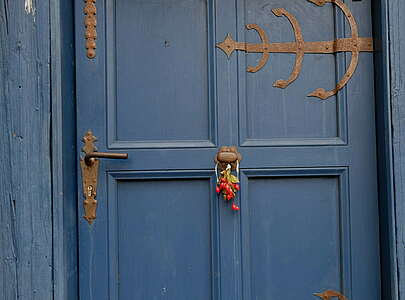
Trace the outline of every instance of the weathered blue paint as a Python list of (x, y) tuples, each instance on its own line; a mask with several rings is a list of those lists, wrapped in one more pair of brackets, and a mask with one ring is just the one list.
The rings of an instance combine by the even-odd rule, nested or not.
[[(2, 0), (0, 4), (0, 117), (1, 139), (0, 174), (0, 225), (2, 229), (0, 243), (1, 270), (0, 277), (1, 299), (16, 299), (17, 295), (24, 299), (51, 299), (52, 281), (49, 255), (54, 248), (54, 299), (75, 299), (76, 273), (77, 262), (74, 257), (76, 234), (71, 195), (73, 183), (63, 184), (70, 174), (74, 177), (72, 169), (68, 167), (63, 179), (57, 175), (62, 166), (58, 158), (67, 158), (72, 145), (69, 141), (70, 131), (74, 126), (69, 112), (72, 108), (63, 101), (71, 98), (68, 85), (70, 59), (66, 52), (62, 53), (61, 44), (66, 51), (68, 37), (58, 32), (69, 23), (67, 13), (70, 0), (52, 1), (51, 12), (52, 19), (48, 14), (50, 1), (35, 1), (35, 16), (26, 14), (23, 1), (12, 1)], [(402, 179), (405, 168), (401, 162), (403, 138), (403, 102), (401, 78), (403, 71), (400, 48), (403, 42), (403, 5), (400, 0), (374, 1), (374, 38), (385, 37), (380, 39), (382, 52), (376, 54), (376, 99), (379, 148), (379, 179), (381, 206), (381, 235), (383, 250), (382, 269), (384, 273), (383, 281), (386, 285), (382, 299), (404, 299), (405, 286), (403, 280), (405, 269), (403, 260), (405, 256), (403, 244), (404, 213)], [(219, 77), (219, 90), (224, 100), (222, 109), (228, 107), (236, 93), (237, 81)], [(234, 117), (230, 113), (224, 117), (224, 127), (216, 129), (227, 145), (233, 142), (225, 132), (235, 127), (230, 122)], [(54, 137), (52, 146), (47, 121), (51, 112), (49, 95), (52, 88), (52, 134), (62, 136), (63, 142)], [(230, 6), (226, 12), (220, 9), (217, 24), (222, 26), (228, 16), (234, 13), (234, 7)], [(49, 69), (50, 31), (52, 35), (52, 77)], [(53, 240), (49, 231), (52, 204), (54, 213)], [(26, 134), (13, 137), (10, 133), (14, 127)], [(235, 60), (226, 64), (230, 73), (236, 70)], [(390, 134), (392, 128), (395, 153), (391, 156)], [(51, 201), (50, 178), (55, 182), (53, 189), (53, 205)], [(390, 118), (390, 95), (393, 99), (392, 124)], [(32, 149), (33, 157), (42, 158), (30, 161), (26, 158)], [(49, 152), (52, 148), (52, 170), (49, 164)], [(227, 268), (231, 257), (224, 259), (223, 267)], [(30, 226), (26, 221), (30, 220), (42, 220)], [(11, 163), (18, 168), (18, 173), (11, 171)], [(69, 157), (71, 163), (76, 164), (76, 157)], [(221, 229), (223, 233), (229, 232), (229, 227)], [(390, 175), (395, 164), (395, 177)], [(391, 192), (395, 182), (395, 198)], [(24, 82), (19, 90), (19, 80)], [(388, 48), (388, 37), (390, 41), (390, 52)], [(352, 4), (361, 4), (364, 0)], [(59, 38), (67, 43), (60, 43)]]
[[(373, 54), (363, 52), (356, 73), (345, 90), (326, 101), (301, 96), (319, 86), (332, 87), (343, 74), (350, 54), (305, 56), (301, 77), (287, 90), (274, 89), (270, 83), (287, 76), (294, 61), (293, 55), (275, 54), (265, 68), (256, 74), (246, 74), (246, 66), (256, 63), (257, 55), (238, 53), (229, 58), (212, 46), (229, 32), (240, 40), (255, 42), (258, 36), (245, 30), (244, 24), (257, 23), (266, 28), (272, 41), (292, 41), (294, 37), (289, 21), (272, 16), (271, 8), (285, 7), (301, 21), (306, 41), (330, 40), (347, 32), (344, 17), (330, 5), (320, 8), (305, 1), (272, 0), (265, 3), (258, 0), (160, 1), (100, 0), (98, 4), (98, 22), (97, 57), (90, 61), (85, 54), (81, 0), (76, 8), (77, 116), (77, 146), (82, 146), (80, 138), (90, 128), (99, 139), (99, 151), (129, 152), (128, 161), (102, 161), (97, 194), (98, 204), (97, 220), (91, 225), (81, 218), (79, 222), (80, 299), (86, 299), (274, 299), (312, 299), (312, 293), (332, 289), (341, 291), (351, 299), (381, 299), (379, 228)], [(234, 215), (226, 204), (214, 195), (213, 156), (220, 145), (238, 145), (243, 155), (242, 172), (241, 213)], [(372, 36), (371, 2), (346, 2), (358, 20), (360, 36)], [(78, 183), (78, 196), (82, 200), (82, 187)], [(80, 218), (84, 211), (79, 205)]]
[(48, 300), (53, 299), (52, 272), (52, 204), (50, 134), (51, 105), (49, 5), (49, 1), (35, 1), (35, 10), (27, 13), (24, 6), (24, 1), (13, 1), (1, 0), (0, 6), (0, 209), (0, 298), (5, 300), (18, 299), (35, 299)]
[(75, 106), (76, 102), (75, 95), (74, 42), (73, 9), (73, 1), (51, 1), (51, 64), (52, 70), (51, 74), (52, 86), (52, 130), (53, 134), (51, 142), (52, 148), (52, 166), (53, 218), (53, 277), (54, 299), (69, 300), (78, 298), (77, 267), (77, 208), (76, 185), (76, 165), (77, 159), (75, 145), (76, 132), (75, 119)]
[(393, 164), (392, 133), (392, 117), (391, 104), (390, 85), (390, 73), (389, 36), (388, 0), (373, 1), (373, 24), (375, 44), (376, 51), (374, 56), (375, 72), (376, 109), (378, 150), (378, 157), (380, 220), (381, 258), (382, 278), (382, 299), (390, 299), (395, 300), (399, 299), (398, 288), (398, 273), (396, 243), (396, 225), (394, 187)]

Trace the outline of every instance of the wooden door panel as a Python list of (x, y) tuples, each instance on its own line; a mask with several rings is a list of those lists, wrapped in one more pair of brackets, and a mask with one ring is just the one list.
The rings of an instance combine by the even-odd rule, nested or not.
[(212, 30), (214, 22), (212, 2), (200, 1), (132, 1), (128, 0), (116, 1), (108, 0), (107, 23), (107, 49), (108, 129), (108, 134), (111, 146), (115, 148), (124, 147), (131, 148), (192, 147), (211, 147), (215, 144), (217, 119), (215, 112), (213, 55), (215, 42)]
[(350, 206), (348, 194), (348, 185), (347, 168), (330, 169), (309, 169), (249, 170), (245, 172), (242, 203), (242, 222), (244, 262), (243, 273), (246, 299), (312, 299), (314, 291), (331, 289), (343, 292), (347, 297), (351, 295), (350, 263), (351, 259), (350, 244)]
[[(345, 57), (341, 55), (314, 55), (308, 54), (304, 56), (301, 73), (297, 80), (285, 89), (273, 88), (273, 83), (280, 79), (288, 79), (295, 63), (295, 54), (271, 54), (265, 67), (256, 73), (246, 73), (247, 66), (257, 65), (261, 54), (251, 54), (239, 53), (240, 98), (241, 142), (250, 146), (255, 145), (267, 146), (322, 144), (330, 144), (343, 143), (345, 139), (346, 118), (344, 93), (320, 103), (319, 99), (307, 98), (306, 95), (318, 87), (328, 87), (333, 88), (345, 71), (343, 66)], [(256, 31), (244, 29), (244, 24), (257, 24), (265, 30), (270, 42), (294, 42), (295, 38), (293, 28), (286, 17), (277, 17), (271, 11), (275, 8), (284, 8), (297, 18), (302, 30), (304, 41), (323, 41), (332, 40), (340, 36), (344, 36), (343, 30), (344, 16), (339, 12), (338, 17), (334, 17), (335, 8), (331, 5), (320, 8), (306, 1), (258, 1), (238, 0), (240, 10), (245, 12), (238, 15), (239, 39), (251, 43), (260, 43), (260, 39)]]
[(212, 201), (207, 201), (207, 195), (212, 194), (211, 182), (209, 177), (192, 179), (180, 177), (187, 176), (192, 177), (194, 175), (185, 173), (163, 174), (140, 173), (132, 174), (119, 173), (111, 175), (110, 182), (110, 194), (108, 207), (109, 213), (109, 232), (108, 239), (110, 243), (109, 249), (110, 279), (110, 299), (202, 299), (212, 299), (213, 291), (216, 285), (213, 281), (213, 274), (217, 267), (213, 258), (218, 256), (216, 242), (216, 232), (212, 230), (216, 207)]
[[(213, 1), (159, 1), (99, 0), (97, 4), (97, 56), (91, 60), (84, 56), (77, 55), (78, 78), (77, 83), (78, 107), (77, 114), (78, 150), (82, 147), (81, 136), (90, 128), (98, 139), (97, 146), (99, 151), (127, 152), (130, 157), (125, 161), (101, 160), (100, 165), (97, 198), (97, 218), (92, 226), (83, 219), (82, 191), (78, 190), (79, 210), (80, 299), (116, 300), (123, 299), (219, 299), (218, 206), (214, 192), (213, 158), (216, 152), (218, 117), (216, 106), (213, 57), (215, 40), (213, 33)], [(77, 1), (76, 21), (78, 54), (83, 46), (83, 2)]]
[[(305, 96), (318, 87), (332, 89), (343, 74), (351, 57), (350, 53), (305, 55), (300, 77), (285, 90), (272, 87), (274, 81), (288, 78), (295, 60), (294, 54), (271, 54), (267, 65), (257, 73), (246, 73), (247, 65), (256, 65), (260, 56), (239, 51), (229, 58), (215, 46), (229, 32), (237, 42), (259, 42), (257, 33), (246, 30), (245, 24), (254, 23), (264, 28), (272, 42), (292, 42), (295, 38), (287, 18), (274, 16), (270, 9), (285, 8), (300, 21), (305, 41), (323, 41), (348, 36), (348, 25), (342, 13), (330, 3), (321, 8), (304, 0), (97, 0), (97, 57), (91, 60), (84, 55), (82, 2), (77, 1), (77, 42), (78, 148), (82, 146), (80, 138), (90, 128), (98, 138), (98, 151), (128, 152), (130, 158), (125, 161), (101, 161), (97, 198), (98, 202), (97, 219), (91, 227), (84, 219), (80, 220), (80, 295), (83, 300), (209, 299), (218, 300), (314, 299), (313, 293), (333, 288), (352, 299), (379, 300), (379, 260), (378, 216), (374, 95), (372, 53), (361, 53), (358, 68), (348, 85), (334, 97), (324, 101)], [(241, 173), (240, 213), (231, 211), (228, 203), (215, 196), (214, 158), (219, 146), (237, 145), (242, 154)], [(357, 19), (361, 36), (371, 36), (371, 1), (345, 1)], [(81, 189), (79, 213), (83, 214)]]

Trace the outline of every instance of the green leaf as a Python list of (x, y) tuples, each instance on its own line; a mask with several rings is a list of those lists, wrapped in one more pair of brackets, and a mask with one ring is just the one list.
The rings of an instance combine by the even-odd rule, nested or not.
[(230, 181), (233, 183), (239, 183), (239, 179), (235, 176), (234, 175), (230, 175)]

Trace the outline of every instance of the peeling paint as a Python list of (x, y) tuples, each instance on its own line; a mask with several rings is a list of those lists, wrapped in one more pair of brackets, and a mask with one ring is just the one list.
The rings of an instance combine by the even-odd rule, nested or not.
[(34, 0), (25, 0), (25, 10), (27, 14), (31, 14), (34, 15), (35, 13)]

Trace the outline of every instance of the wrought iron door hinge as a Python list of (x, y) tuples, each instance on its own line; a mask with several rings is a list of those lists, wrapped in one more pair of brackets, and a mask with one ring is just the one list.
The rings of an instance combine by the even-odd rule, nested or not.
[(270, 43), (265, 31), (261, 27), (256, 24), (246, 24), (247, 30), (255, 30), (261, 39), (261, 43), (235, 42), (230, 34), (227, 35), (224, 41), (215, 45), (224, 52), (229, 58), (234, 51), (243, 51), (247, 53), (261, 53), (262, 56), (257, 65), (247, 67), (247, 72), (254, 73), (262, 69), (268, 61), (269, 57), (269, 53), (291, 53), (296, 55), (295, 65), (291, 74), (287, 80), (277, 80), (272, 86), (279, 88), (285, 88), (297, 79), (301, 71), (303, 60), (305, 54), (331, 54), (341, 52), (352, 52), (351, 61), (346, 72), (336, 85), (334, 89), (330, 90), (319, 88), (307, 95), (324, 100), (338, 93), (341, 89), (345, 87), (353, 75), (358, 65), (359, 57), (359, 52), (374, 52), (372, 37), (360, 37), (356, 21), (352, 13), (346, 4), (340, 0), (306, 0), (318, 6), (323, 6), (327, 3), (331, 3), (337, 6), (344, 14), (350, 26), (351, 33), (351, 37), (338, 39), (329, 41), (305, 42), (303, 36), (301, 28), (296, 18), (284, 8), (277, 8), (272, 10), (274, 15), (280, 17), (284, 16), (288, 19), (292, 26), (295, 36), (295, 42), (279, 43)]

